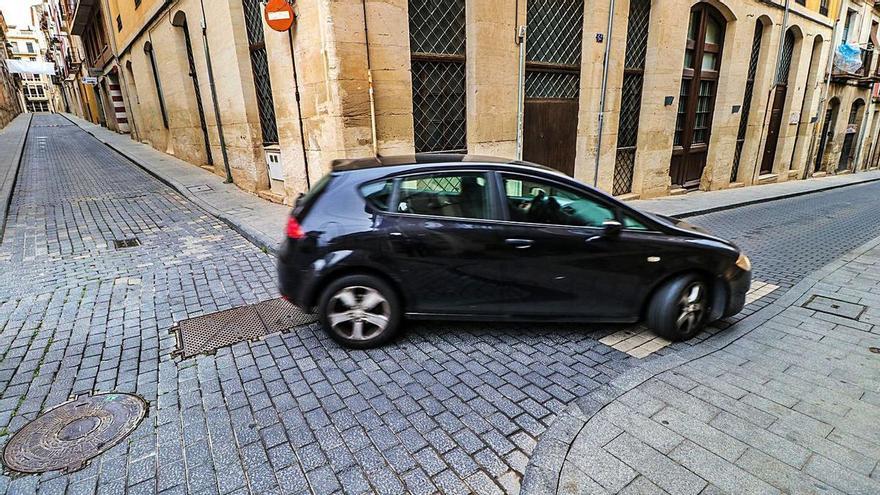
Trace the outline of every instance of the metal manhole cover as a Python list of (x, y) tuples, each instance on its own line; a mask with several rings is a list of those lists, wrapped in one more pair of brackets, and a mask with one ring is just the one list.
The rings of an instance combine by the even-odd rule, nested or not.
[(298, 307), (283, 299), (279, 298), (262, 302), (255, 305), (256, 308), (269, 333), (285, 331), (295, 327), (307, 325), (317, 321), (317, 315), (307, 313)]
[(134, 247), (141, 245), (137, 238), (128, 238), (126, 239), (117, 239), (113, 241), (115, 249), (120, 249)]
[(173, 354), (185, 358), (215, 351), (220, 348), (244, 341), (258, 339), (269, 334), (288, 330), (309, 324), (318, 319), (313, 315), (307, 314), (291, 303), (279, 298), (247, 306), (239, 307), (181, 321), (172, 331), (177, 336), (177, 349)]
[(802, 306), (805, 308), (853, 320), (858, 320), (863, 313), (867, 310), (867, 306), (818, 295), (814, 295)]
[(83, 468), (89, 460), (111, 448), (127, 436), (140, 424), (147, 412), (147, 404), (140, 396), (118, 393), (102, 393), (89, 396), (82, 396), (47, 411), (23, 427), (10, 438), (3, 451), (3, 462), (9, 469), (23, 473), (40, 473), (57, 470), (62, 470), (68, 473)]

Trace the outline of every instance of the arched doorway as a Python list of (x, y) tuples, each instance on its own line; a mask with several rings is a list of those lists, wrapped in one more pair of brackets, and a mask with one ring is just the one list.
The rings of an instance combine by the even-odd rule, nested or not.
[(793, 29), (789, 28), (785, 34), (783, 45), (782, 57), (779, 64), (768, 130), (766, 143), (760, 169), (760, 174), (767, 174), (772, 172), (776, 153), (786, 99), (789, 75), (796, 39)]
[(837, 172), (842, 172), (850, 169), (850, 166), (855, 154), (855, 143), (858, 137), (862, 119), (862, 113), (865, 103), (863, 99), (856, 99), (852, 104), (845, 131), (845, 135), (839, 162), (838, 163)]
[(823, 168), (824, 156), (828, 142), (833, 140), (833, 135), (839, 107), (839, 99), (835, 97), (830, 100), (825, 113), (823, 126), (819, 144), (817, 151), (814, 168), (814, 172), (820, 172)]
[(670, 171), (673, 187), (693, 189), (699, 186), (703, 170), (706, 164), (719, 72), (721, 65), (722, 51), (726, 22), (722, 15), (713, 7), (705, 3), (699, 3), (691, 9), (678, 109)]

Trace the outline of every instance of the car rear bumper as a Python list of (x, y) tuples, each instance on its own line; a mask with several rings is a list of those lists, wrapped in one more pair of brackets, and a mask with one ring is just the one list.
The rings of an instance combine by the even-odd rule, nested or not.
[(746, 296), (750, 288), (752, 275), (750, 271), (738, 270), (729, 281), (729, 293), (725, 311), (723, 316), (728, 317), (739, 313), (745, 305)]
[(287, 240), (282, 247), (277, 260), (277, 268), (279, 292), (287, 300), (307, 310), (310, 310), (309, 306), (313, 304), (309, 297), (311, 288), (314, 284), (309, 281), (314, 277), (310, 277), (309, 271), (304, 269), (295, 262), (295, 258), (292, 254), (290, 244)]

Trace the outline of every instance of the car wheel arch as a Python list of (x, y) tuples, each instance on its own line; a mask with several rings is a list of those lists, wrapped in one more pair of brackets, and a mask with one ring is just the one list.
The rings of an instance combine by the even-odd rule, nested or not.
[(339, 268), (322, 276), (312, 289), (308, 301), (308, 308), (317, 308), (318, 300), (325, 289), (335, 281), (341, 278), (354, 275), (364, 275), (376, 277), (388, 284), (395, 293), (400, 301), (405, 312), (407, 305), (407, 299), (398, 282), (386, 273), (378, 269), (366, 266), (349, 266)]

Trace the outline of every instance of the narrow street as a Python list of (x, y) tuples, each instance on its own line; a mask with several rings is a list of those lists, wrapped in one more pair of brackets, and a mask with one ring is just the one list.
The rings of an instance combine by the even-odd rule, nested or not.
[[(0, 444), (40, 413), (75, 396), (95, 392), (133, 392), (149, 401), (149, 414), (133, 435), (75, 473), (0, 477), (0, 493), (287, 493), (496, 493), (516, 491), (537, 440), (563, 408), (642, 361), (599, 342), (620, 327), (533, 325), (417, 324), (391, 346), (371, 351), (347, 351), (331, 341), (317, 325), (219, 349), (216, 353), (183, 360), (171, 357), (177, 342), (168, 329), (181, 320), (276, 298), (274, 259), (228, 227), (61, 116), (40, 114), (34, 116), (0, 249)], [(694, 217), (690, 221), (736, 242), (752, 256), (756, 281), (788, 289), (809, 273), (880, 234), (879, 182)], [(659, 356), (701, 344), (699, 339), (661, 349)], [(780, 289), (755, 303), (758, 307), (778, 296)], [(116, 248), (114, 241), (132, 240), (138, 245)]]

